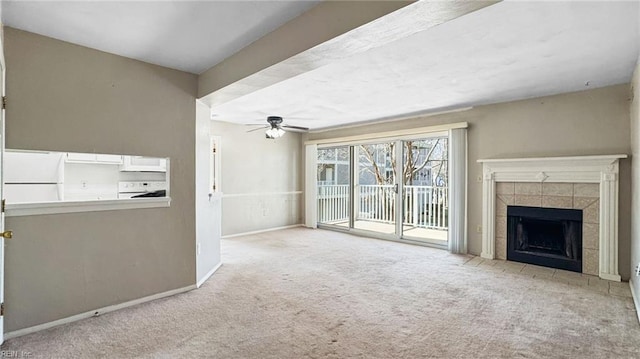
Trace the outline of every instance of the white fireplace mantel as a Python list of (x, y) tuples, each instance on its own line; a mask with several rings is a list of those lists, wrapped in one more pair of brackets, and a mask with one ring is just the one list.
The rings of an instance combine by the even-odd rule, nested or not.
[(623, 154), (615, 155), (532, 158), (497, 159), (481, 159), (477, 161), (483, 164), (482, 251), (481, 257), (493, 259), (495, 255), (495, 220), (496, 182), (532, 182), (599, 183), (600, 187), (599, 236), (599, 276), (604, 279), (620, 281), (620, 276), (618, 272), (618, 210), (619, 160), (628, 156)]

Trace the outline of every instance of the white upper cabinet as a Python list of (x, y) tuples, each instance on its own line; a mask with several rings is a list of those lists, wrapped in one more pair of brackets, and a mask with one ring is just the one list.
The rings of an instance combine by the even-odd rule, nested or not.
[(101, 154), (97, 154), (96, 157), (96, 162), (100, 163), (121, 164), (123, 163), (123, 156), (119, 155)]
[(123, 164), (123, 156), (119, 155), (101, 154), (77, 153), (66, 153), (66, 162), (71, 163), (85, 163), (108, 164)]
[(167, 159), (165, 158), (148, 157), (140, 156), (123, 156), (123, 163), (120, 169), (122, 171), (152, 172), (166, 172), (167, 166)]

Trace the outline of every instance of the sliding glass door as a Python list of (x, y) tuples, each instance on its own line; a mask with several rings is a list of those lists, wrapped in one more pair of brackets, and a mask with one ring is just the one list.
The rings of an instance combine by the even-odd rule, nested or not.
[(432, 138), (406, 141), (402, 141), (403, 153), (403, 188), (402, 203), (403, 217), (402, 234), (404, 238), (421, 241), (427, 241), (444, 244), (447, 240), (448, 212), (448, 178), (449, 174), (448, 165), (448, 137), (436, 137)]
[(405, 139), (374, 143), (358, 144), (318, 149), (318, 224), (348, 230), (370, 233), (381, 238), (414, 241), (445, 245), (447, 240), (449, 189), (448, 136), (443, 136), (409, 140)]
[(354, 146), (354, 156), (357, 161), (357, 169), (354, 174), (354, 221), (353, 228), (386, 234), (396, 234), (396, 199), (397, 189), (396, 185), (395, 164), (395, 142), (385, 142), (387, 143), (370, 144)]

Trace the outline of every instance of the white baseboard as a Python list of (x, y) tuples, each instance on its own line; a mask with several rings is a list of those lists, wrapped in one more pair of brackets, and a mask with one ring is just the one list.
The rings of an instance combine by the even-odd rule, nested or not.
[(176, 289), (160, 293), (122, 303), (109, 306), (93, 310), (75, 315), (50, 322), (10, 332), (4, 333), (4, 339), (6, 340), (33, 333), (43, 330), (88, 318), (104, 314), (129, 307), (182, 293), (196, 289), (196, 285), (192, 285), (185, 287)]
[(201, 280), (197, 282), (196, 287), (199, 288), (222, 266), (222, 262), (221, 262), (218, 264), (204, 276)]
[(638, 296), (640, 293), (636, 293), (634, 290), (634, 287), (632, 279), (629, 280), (629, 285), (631, 290), (632, 296), (634, 302), (639, 323), (640, 325), (640, 299)]
[(276, 227), (260, 230), (235, 234), (223, 236), (220, 238), (225, 239), (243, 236), (257, 234), (267, 232), (280, 230), (299, 227), (303, 227), (305, 225), (303, 224), (294, 224), (296, 225), (291, 225), (279, 227)]

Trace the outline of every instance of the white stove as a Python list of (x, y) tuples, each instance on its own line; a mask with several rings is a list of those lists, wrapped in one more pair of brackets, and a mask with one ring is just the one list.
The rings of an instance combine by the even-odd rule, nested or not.
[(163, 190), (167, 190), (167, 185), (165, 181), (123, 181), (118, 183), (118, 199), (127, 199), (136, 196), (152, 192)]

